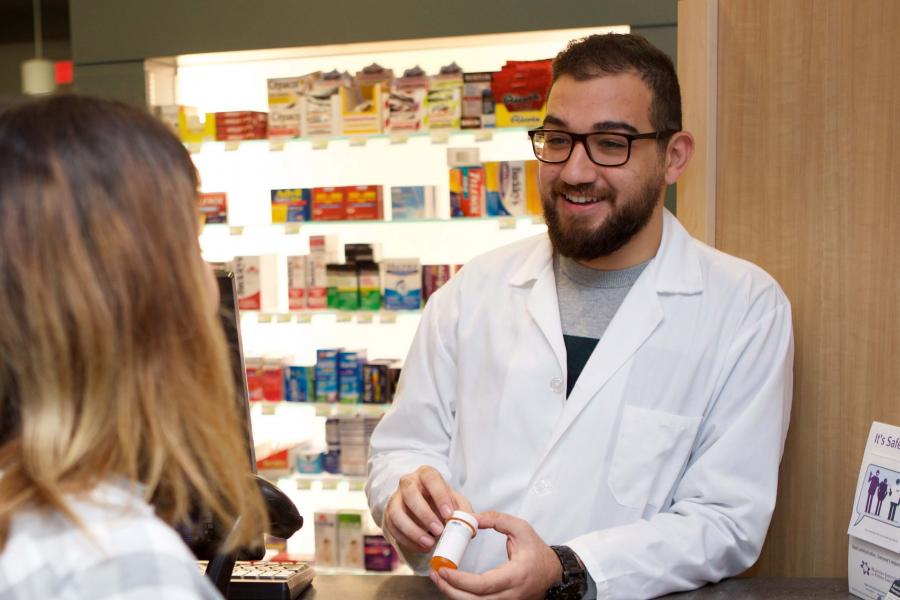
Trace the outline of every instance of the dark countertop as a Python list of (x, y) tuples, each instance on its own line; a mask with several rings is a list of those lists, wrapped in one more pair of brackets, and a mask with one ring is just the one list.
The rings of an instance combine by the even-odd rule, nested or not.
[[(675, 600), (846, 600), (854, 597), (849, 594), (847, 579), (767, 578), (766, 577), (732, 579), (694, 591), (667, 596)], [(365, 600), (374, 599), (411, 600), (441, 598), (440, 593), (428, 578), (404, 575), (384, 576), (358, 575), (317, 575), (310, 589), (300, 596), (300, 600)]]

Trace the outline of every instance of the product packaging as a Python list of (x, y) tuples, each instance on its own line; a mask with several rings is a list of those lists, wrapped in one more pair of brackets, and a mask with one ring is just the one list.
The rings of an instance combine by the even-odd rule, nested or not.
[(199, 210), (200, 219), (202, 224), (219, 224), (226, 223), (228, 215), (227, 208), (227, 194), (223, 192), (208, 192), (200, 194)]
[(340, 243), (338, 237), (333, 235), (325, 236), (310, 236), (309, 240), (310, 252), (307, 263), (307, 278), (306, 303), (308, 309), (327, 309), (327, 263), (341, 263), (341, 258), (339, 250)]
[(423, 279), (423, 284), (422, 288), (423, 298), (423, 302), (427, 302), (431, 295), (446, 283), (450, 278), (452, 274), (452, 267), (449, 265), (422, 265)]
[(317, 567), (331, 567), (338, 566), (338, 527), (337, 512), (330, 510), (324, 510), (314, 512), (315, 557), (315, 563)]
[[(345, 404), (356, 404), (360, 402), (362, 394), (363, 379), (362, 369), (366, 359), (366, 350), (345, 350), (338, 353), (339, 391), (339, 402)], [(344, 438), (342, 434), (342, 450), (344, 443)]]
[(286, 448), (257, 460), (257, 472), (262, 476), (269, 478), (276, 478), (290, 475), (291, 469), (293, 465), (293, 456), (290, 449)]
[(453, 64), (442, 67), (439, 74), (432, 77), (427, 95), (426, 110), (426, 123), (429, 130), (450, 129), (460, 129), (463, 77), (462, 71), (459, 66), (454, 63)]
[(526, 206), (526, 176), (525, 161), (505, 161), (501, 162), (488, 162), (484, 164), (485, 180), (485, 192), (486, 214), (490, 216), (523, 216), (527, 215)]
[(398, 186), (391, 188), (391, 215), (393, 220), (430, 219), (435, 217), (436, 213), (435, 206), (435, 191), (434, 186)]
[(268, 357), (263, 360), (262, 378), (263, 396), (265, 401), (271, 401), (275, 402), (284, 400), (284, 375), (282, 369), (282, 359), (274, 357)]
[(484, 167), (454, 167), (450, 169), (449, 180), (451, 217), (481, 217), (485, 214), (484, 183)]
[(416, 67), (405, 71), (403, 77), (395, 80), (385, 101), (385, 131), (391, 133), (407, 133), (421, 131), (426, 128), (426, 99), (429, 87), (429, 80), (422, 68)]
[(311, 75), (268, 79), (267, 83), (269, 111), (268, 134), (269, 138), (281, 139), (298, 137), (302, 135), (302, 121), (303, 99), (310, 88), (311, 82), (318, 74)]
[(315, 401), (315, 394), (314, 381), (315, 367), (313, 366), (288, 364), (283, 366), (284, 380), (284, 390), (285, 400), (289, 402), (311, 402)]
[(359, 309), (359, 295), (357, 271), (356, 266), (352, 264), (328, 264), (326, 268), (328, 285), (327, 286), (327, 304), (330, 309), (345, 311), (354, 311)]
[(493, 73), (489, 72), (463, 73), (463, 90), (461, 116), (461, 125), (462, 129), (477, 128), (493, 128), (496, 124), (494, 101), (492, 90), (492, 77)]
[(546, 114), (546, 104), (552, 79), (552, 61), (548, 59), (536, 61), (508, 61), (500, 71), (493, 74), (492, 91), (494, 97), (497, 127), (522, 127), (531, 128), (540, 126)]
[(340, 510), (337, 515), (339, 556), (338, 564), (342, 567), (363, 569), (364, 564), (364, 554), (363, 535), (362, 531), (363, 515), (362, 511)]
[(381, 309), (381, 288), (380, 269), (378, 264), (373, 261), (357, 261), (356, 265), (358, 281), (359, 303), (360, 310), (369, 310), (373, 311)]
[(309, 257), (304, 255), (286, 257), (287, 265), (288, 307), (289, 311), (297, 311), (307, 309), (307, 287), (309, 276)]
[(367, 571), (378, 572), (391, 572), (396, 568), (398, 561), (398, 556), (396, 551), (390, 543), (381, 534), (364, 535), (365, 567)]
[(384, 308), (388, 310), (418, 310), (421, 306), (421, 266), (418, 259), (384, 259), (381, 264), (381, 276), (383, 287)]
[(249, 401), (255, 402), (264, 400), (263, 381), (263, 362), (262, 358), (248, 357), (245, 360), (245, 371), (247, 383)]
[(312, 190), (308, 188), (286, 188), (271, 190), (271, 207), (272, 223), (299, 222), (309, 221), (311, 217)]
[(348, 186), (344, 188), (345, 195), (344, 199), (345, 213), (345, 218), (349, 220), (378, 220), (383, 219), (382, 187), (374, 185), (368, 185), (364, 186)]
[(383, 97), (389, 92), (393, 74), (391, 70), (385, 69), (376, 64), (372, 64), (357, 72), (355, 77), (340, 88), (340, 92), (342, 108), (342, 132), (346, 135), (356, 135), (377, 134), (382, 132), (384, 103)]
[(346, 189), (343, 187), (317, 187), (312, 189), (312, 209), (311, 214), (312, 220), (318, 221), (325, 220), (344, 220), (346, 217), (345, 205)]
[(349, 243), (344, 245), (344, 253), (348, 264), (352, 263), (369, 262), (378, 262), (381, 258), (381, 243)]
[(319, 452), (300, 452), (295, 455), (294, 468), (295, 471), (302, 474), (319, 474), (323, 472), (323, 455)]
[(183, 107), (184, 110), (180, 110), (178, 114), (178, 134), (182, 142), (190, 144), (198, 144), (203, 142), (214, 141), (216, 138), (216, 119), (214, 113), (206, 113), (202, 119), (197, 113), (195, 109), (188, 107)]
[(338, 361), (338, 355), (341, 349), (319, 349), (317, 352), (317, 360), (315, 368), (315, 394), (316, 402), (323, 403), (336, 403), (338, 400), (339, 382)]
[(327, 73), (318, 73), (312, 78), (309, 92), (303, 97), (302, 124), (301, 130), (305, 136), (328, 135), (337, 135), (341, 133), (341, 106), (340, 87), (349, 80), (349, 75), (332, 71)]
[(255, 139), (264, 139), (267, 135), (267, 129), (268, 117), (267, 113), (251, 111), (214, 112), (215, 118), (216, 141), (231, 141)]
[(367, 458), (370, 432), (366, 428), (367, 420), (359, 415), (340, 417), (341, 452), (340, 461), (341, 472), (348, 476), (365, 476), (367, 472)]
[(384, 360), (372, 360), (363, 365), (363, 393), (362, 402), (368, 404), (387, 404), (391, 402), (390, 361)]
[(235, 274), (239, 311), (252, 310), (273, 312), (277, 310), (278, 300), (278, 287), (277, 256), (273, 254), (256, 256), (235, 256), (232, 262), (232, 269)]
[(525, 175), (526, 183), (525, 187), (526, 199), (526, 214), (536, 216), (542, 216), (543, 212), (538, 177), (538, 160), (529, 160), (525, 162)]

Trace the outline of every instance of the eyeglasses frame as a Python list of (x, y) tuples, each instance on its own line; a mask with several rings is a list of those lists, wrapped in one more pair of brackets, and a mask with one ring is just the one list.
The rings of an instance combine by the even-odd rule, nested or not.
[[(631, 134), (615, 131), (595, 131), (587, 133), (577, 133), (556, 129), (538, 128), (526, 131), (531, 142), (533, 151), (538, 161), (550, 164), (561, 164), (568, 161), (577, 143), (581, 143), (589, 160), (597, 166), (610, 167), (617, 167), (625, 165), (630, 158), (633, 140), (650, 139), (660, 140), (672, 136), (681, 130), (665, 130), (645, 133)], [(628, 145), (626, 157), (621, 163), (613, 164), (603, 164), (594, 159), (586, 142), (587, 137), (599, 134), (613, 134), (627, 139)], [(553, 161), (540, 158), (534, 145), (534, 135), (545, 132), (563, 133), (572, 137), (572, 144), (565, 159)]]

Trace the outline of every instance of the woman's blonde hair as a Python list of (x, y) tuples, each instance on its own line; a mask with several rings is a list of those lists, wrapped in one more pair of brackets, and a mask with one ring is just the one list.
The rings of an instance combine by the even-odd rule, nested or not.
[(123, 477), (142, 484), (159, 517), (171, 524), (181, 523), (197, 508), (213, 513), (228, 531), (238, 516), (243, 516), (233, 541), (240, 545), (259, 545), (267, 520), (261, 496), (249, 474), (250, 464), (223, 331), (214, 308), (216, 304), (198, 244), (197, 173), (186, 150), (172, 133), (146, 112), (120, 103), (75, 96), (60, 96), (21, 105), (0, 113), (0, 550), (5, 544), (13, 515), (22, 509), (56, 509), (74, 518), (63, 495), (85, 493), (99, 483)]

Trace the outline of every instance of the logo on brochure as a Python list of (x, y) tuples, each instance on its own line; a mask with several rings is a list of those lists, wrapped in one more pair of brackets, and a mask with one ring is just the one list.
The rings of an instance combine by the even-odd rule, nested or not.
[(871, 575), (871, 568), (867, 562), (868, 561), (863, 561), (860, 563), (860, 567), (863, 574), (867, 576)]
[(853, 526), (859, 524), (863, 518), (868, 517), (895, 527), (900, 527), (900, 518), (897, 514), (898, 505), (900, 505), (900, 472), (875, 464), (869, 464), (866, 469), (866, 473), (856, 505), (857, 518)]

